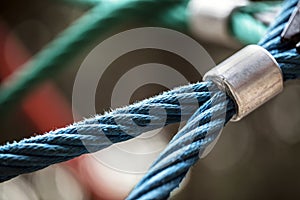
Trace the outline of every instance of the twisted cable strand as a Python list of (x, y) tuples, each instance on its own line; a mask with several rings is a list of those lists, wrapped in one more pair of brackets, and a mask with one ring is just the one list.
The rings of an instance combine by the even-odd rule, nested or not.
[[(233, 101), (227, 97), (222, 91), (218, 91), (206, 102), (201, 106), (189, 120), (186, 126), (176, 134), (167, 147), (161, 154), (149, 169), (148, 173), (143, 178), (135, 187), (128, 197), (127, 199), (165, 199), (169, 197), (171, 191), (178, 187), (180, 183), (183, 179), (191, 166), (195, 164), (207, 146), (213, 142), (220, 132), (225, 122), (235, 114), (235, 107)], [(215, 118), (211, 118), (213, 113), (220, 113)], [(220, 99), (224, 99), (225, 96), (227, 100), (224, 102), (220, 102)], [(226, 119), (220, 117), (226, 113)]]
[[(235, 112), (234, 103), (225, 94), (217, 89), (210, 90), (211, 87), (216, 88), (214, 84), (210, 82), (204, 82), (179, 88), (164, 94), (118, 110), (78, 123), (66, 128), (53, 131), (43, 136), (38, 136), (27, 139), (0, 147), (0, 168), (2, 173), (0, 177), (2, 181), (7, 180), (19, 174), (34, 171), (40, 169), (57, 162), (61, 162), (82, 154), (99, 150), (108, 146), (113, 142), (118, 142), (127, 140), (145, 131), (162, 127), (162, 119), (163, 114), (154, 112), (154, 116), (148, 113), (150, 107), (155, 108), (160, 104), (166, 110), (167, 118), (163, 125), (174, 123), (178, 122), (189, 117), (195, 105), (191, 105), (191, 98), (195, 97), (201, 107), (197, 111), (191, 118), (186, 125), (174, 138), (170, 143), (170, 146), (165, 150), (154, 164), (148, 173), (131, 193), (128, 199), (163, 199), (167, 198), (172, 190), (178, 186), (191, 166), (196, 163), (202, 153), (206, 148), (217, 136), (224, 125), (231, 117)], [(275, 27), (270, 29), (270, 33), (271, 40), (267, 40), (260, 45), (265, 46), (277, 58), (285, 76), (285, 80), (290, 79), (292, 75), (299, 77), (298, 71), (300, 61), (298, 55), (295, 55), (289, 44), (285, 44), (277, 43), (280, 36), (279, 28)], [(296, 5), (297, 1), (293, 0), (287, 2), (287, 7), (279, 21), (285, 24), (289, 15), (285, 12), (292, 12), (292, 7), (290, 4)], [(186, 108), (186, 112), (182, 112), (184, 109), (179, 105), (179, 101), (187, 101)], [(125, 121), (124, 125), (115, 123), (116, 119)], [(226, 113), (226, 120), (221, 118), (222, 114), (221, 110)], [(133, 129), (132, 124), (137, 124), (139, 128)], [(133, 131), (131, 136), (126, 133), (127, 130)], [(283, 55), (291, 59), (285, 61)], [(83, 141), (88, 141), (85, 147)], [(224, 98), (228, 99), (226, 101), (220, 100)], [(283, 26), (279, 22), (278, 27)], [(178, 100), (177, 93), (180, 98)]]
[(283, 7), (283, 11), (278, 17), (275, 23), (270, 27), (268, 32), (265, 36), (260, 42), (259, 44), (270, 52), (276, 60), (282, 69), (284, 80), (296, 79), (300, 78), (300, 54), (296, 50), (295, 46), (292, 42), (286, 41), (282, 41), (280, 36), (291, 14), (294, 10), (299, 0), (287, 0)]
[[(0, 146), (0, 181), (4, 181), (21, 174), (38, 170), (55, 163), (62, 162), (84, 154), (97, 151), (107, 147), (114, 143), (125, 141), (147, 131), (163, 127), (169, 124), (185, 121), (194, 113), (197, 108), (208, 100), (216, 89), (213, 83), (209, 82), (198, 83), (180, 87), (157, 96), (117, 110), (76, 123), (68, 127), (52, 131), (43, 135), (39, 135), (13, 143)], [(155, 112), (150, 112), (153, 108)]]
[[(223, 94), (217, 91), (216, 94), (199, 108), (195, 114), (191, 117), (183, 129), (176, 134), (167, 147), (160, 155), (150, 168), (146, 175), (142, 179), (135, 187), (128, 196), (127, 200), (136, 199), (165, 199), (169, 197), (171, 192), (177, 187), (178, 187), (190, 168), (195, 164), (204, 151), (218, 135), (225, 124), (232, 117), (236, 111), (232, 101), (228, 96), (225, 102), (220, 101)], [(300, 62), (300, 55), (296, 53), (290, 44), (282, 44), (280, 41), (280, 35), (298, 1), (296, 0), (288, 0), (285, 5), (282, 12), (275, 23), (270, 29), (268, 35), (259, 43), (264, 47), (271, 52), (279, 64), (283, 72), (284, 80), (299, 78)], [(222, 120), (222, 115), (218, 115), (214, 118), (210, 118), (221, 110), (226, 111), (226, 121)]]

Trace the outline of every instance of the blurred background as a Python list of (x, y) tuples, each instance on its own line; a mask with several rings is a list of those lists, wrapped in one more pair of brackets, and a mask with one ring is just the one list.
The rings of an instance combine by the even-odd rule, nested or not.
[[(206, 2), (199, 0), (199, 4), (204, 6), (190, 8), (187, 1), (169, 8), (135, 12), (128, 14), (117, 13), (121, 19), (107, 23), (107, 29), (86, 40), (85, 45), (72, 46), (77, 53), (72, 56), (64, 56), (64, 62), (58, 63), (53, 72), (44, 74), (41, 81), (37, 84), (25, 95), (19, 96), (0, 112), (0, 143), (3, 144), (68, 125), (73, 122), (72, 107), (72, 90), (77, 71), (87, 55), (97, 44), (115, 34), (132, 28), (148, 26), (166, 27), (186, 34), (198, 41), (207, 51), (217, 64), (247, 44), (257, 43), (282, 6), (280, 1), (257, 1), (253, 2), (228, 0), (221, 3), (214, 0)], [(180, 188), (172, 195), (171, 199), (212, 199), (216, 200), (249, 199), (300, 199), (300, 174), (298, 170), (300, 166), (300, 133), (298, 129), (300, 121), (300, 80), (285, 82), (285, 90), (277, 97), (248, 116), (240, 122), (230, 123), (225, 127), (219, 140), (212, 152), (194, 167)], [(105, 11), (114, 9), (111, 4), (122, 4), (122, 0), (115, 1), (105, 0), (65, 0), (45, 1), (32, 0), (22, 1), (12, 0), (0, 2), (0, 77), (1, 85), (9, 84), (18, 70), (27, 67), (34, 67), (34, 62), (27, 62), (36, 59), (41, 51), (45, 55), (52, 53), (46, 51), (58, 37), (62, 37), (63, 31), (87, 13), (96, 5), (104, 11), (98, 15), (108, 15)], [(118, 152), (113, 149), (101, 151), (107, 162), (100, 162), (89, 155), (82, 156), (76, 159), (49, 167), (34, 173), (23, 175), (0, 184), (0, 199), (7, 200), (48, 200), (52, 199), (67, 200), (87, 200), (124, 199), (136, 182), (142, 177), (143, 173), (132, 173), (116, 169), (123, 166), (114, 166), (114, 160), (119, 159)], [(166, 73), (161, 75), (167, 79), (172, 79), (175, 87), (190, 82), (196, 82), (201, 80), (203, 74), (196, 73), (192, 65), (177, 55), (162, 50), (142, 49), (124, 55), (115, 60), (106, 70), (98, 85), (96, 97), (96, 111), (101, 114), (113, 107), (122, 106), (154, 95), (169, 89), (159, 83), (143, 84), (128, 96), (117, 95), (120, 100), (112, 106), (112, 97), (113, 87), (123, 74), (143, 63), (160, 63), (168, 66), (185, 76), (186, 81)], [(159, 154), (179, 125), (164, 128), (166, 137), (158, 137), (149, 144)], [(222, 30), (215, 35), (204, 29), (217, 30), (221, 26)], [(141, 164), (145, 168), (153, 161), (154, 157)], [(143, 152), (146, 147), (132, 148), (131, 151)], [(123, 144), (129, 148), (136, 145), (133, 141)], [(150, 74), (141, 72), (139, 76), (146, 78)], [(134, 162), (133, 158), (128, 158), (127, 163)], [(70, 39), (74, 32), (69, 31)], [(125, 83), (124, 88), (131, 86)], [(210, 24), (197, 25), (205, 22)]]

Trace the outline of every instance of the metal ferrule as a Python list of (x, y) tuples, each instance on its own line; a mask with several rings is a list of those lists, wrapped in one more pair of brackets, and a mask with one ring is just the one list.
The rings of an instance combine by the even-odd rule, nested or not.
[(232, 97), (236, 104), (237, 114), (230, 121), (238, 121), (263, 104), (278, 94), (283, 90), (283, 79), (281, 70), (276, 61), (268, 51), (257, 45), (249, 45), (224, 61), (206, 73), (202, 79), (206, 81), (210, 80), (216, 83)]
[(231, 34), (229, 30), (230, 18), (231, 15), (234, 10), (240, 7), (248, 4), (248, 1), (244, 0), (190, 0), (188, 7), (190, 17), (189, 18), (189, 23), (191, 31), (197, 36), (202, 39), (210, 42), (219, 43), (231, 47), (242, 47), (241, 43), (231, 36)]

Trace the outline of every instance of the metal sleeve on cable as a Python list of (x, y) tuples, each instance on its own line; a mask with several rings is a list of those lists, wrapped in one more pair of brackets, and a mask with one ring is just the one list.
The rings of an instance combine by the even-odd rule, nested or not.
[(210, 80), (216, 82), (222, 89), (226, 90), (236, 103), (237, 113), (230, 121), (238, 121), (282, 91), (283, 89), (283, 78), (281, 70), (276, 61), (268, 51), (257, 45), (249, 45), (232, 56), (205, 74), (203, 80)]

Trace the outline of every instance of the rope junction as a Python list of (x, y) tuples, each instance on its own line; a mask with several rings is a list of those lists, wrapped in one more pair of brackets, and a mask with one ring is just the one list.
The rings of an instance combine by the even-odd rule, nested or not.
[[(132, 138), (144, 132), (156, 129), (166, 125), (188, 120), (186, 125), (175, 135), (168, 146), (156, 160), (142, 180), (135, 187), (127, 199), (166, 199), (170, 194), (180, 183), (192, 165), (194, 165), (209, 144), (213, 142), (229, 119), (237, 112), (233, 100), (223, 92), (212, 82), (200, 82), (174, 89), (157, 96), (123, 108), (77, 123), (65, 128), (55, 130), (43, 135), (0, 146), (0, 181), (8, 180), (20, 174), (36, 171), (52, 164), (65, 161), (84, 154), (100, 150), (107, 147), (113, 143), (121, 142)], [(295, 46), (280, 40), (280, 35), (286, 24), (298, 1), (294, 0), (287, 0), (280, 15), (259, 44), (270, 52), (279, 64), (283, 74), (284, 80), (288, 80), (300, 78), (300, 56), (297, 52)], [(22, 86), (0, 100), (0, 105), (3, 106), (7, 100), (14, 96), (16, 91), (23, 93)], [(92, 26), (87, 30), (95, 33), (102, 29), (90, 28), (100, 21), (98, 19), (88, 25)], [(149, 0), (147, 5), (133, 1), (132, 5), (139, 7), (155, 5)], [(32, 76), (26, 82), (32, 84), (36, 79)], [(101, 4), (92, 9), (95, 13)], [(118, 11), (120, 7), (116, 6), (114, 12)], [(78, 42), (87, 42), (81, 38)], [(64, 48), (70, 47), (66, 42)], [(68, 54), (73, 56), (73, 52), (68, 52)], [(153, 109), (158, 112), (148, 112)], [(165, 113), (167, 117), (162, 120)], [(77, 37), (82, 36), (82, 31)], [(193, 103), (197, 100), (197, 106)], [(39, 70), (36, 74), (42, 73)], [(161, 112), (162, 108), (166, 113)], [(46, 53), (40, 54), (46, 56)], [(44, 59), (51, 59), (55, 57)]]
[[(157, 96), (123, 108), (77, 123), (65, 128), (52, 131), (46, 134), (37, 136), (0, 147), (0, 168), (3, 173), (0, 176), (1, 181), (7, 180), (20, 174), (35, 171), (56, 163), (71, 159), (86, 153), (97, 151), (107, 147), (113, 143), (125, 141), (144, 132), (162, 127), (169, 124), (187, 120), (198, 107), (195, 103), (196, 101), (200, 106), (210, 99), (214, 91), (207, 88), (213, 88), (213, 83), (199, 83), (175, 89)], [(164, 120), (165, 112), (168, 116)], [(162, 108), (166, 111), (162, 112)], [(154, 111), (150, 113), (149, 110)]]
[[(192, 165), (194, 165), (201, 155), (204, 149), (217, 137), (221, 130), (228, 120), (228, 116), (230, 119), (236, 111), (232, 107), (230, 102), (222, 102), (212, 107), (210, 102), (215, 98), (212, 98), (196, 111), (196, 112), (187, 123), (185, 127), (177, 134), (173, 138), (166, 149), (161, 154), (150, 168), (148, 172), (136, 186), (130, 194), (127, 199), (154, 199), (164, 199), (168, 198), (170, 194), (181, 182)], [(295, 47), (288, 42), (281, 42), (281, 34), (288, 21), (289, 18), (294, 9), (297, 4), (298, 0), (287, 0), (281, 13), (274, 24), (270, 28), (267, 35), (263, 38), (259, 44), (269, 51), (275, 58), (282, 69), (284, 80), (300, 78), (300, 54), (297, 53)], [(227, 114), (226, 120), (223, 124), (220, 117), (206, 121), (202, 119), (203, 115), (210, 116), (222, 106), (226, 106), (227, 103)], [(193, 143), (188, 143), (183, 139), (188, 139)], [(194, 128), (195, 124), (199, 124), (197, 128)]]

